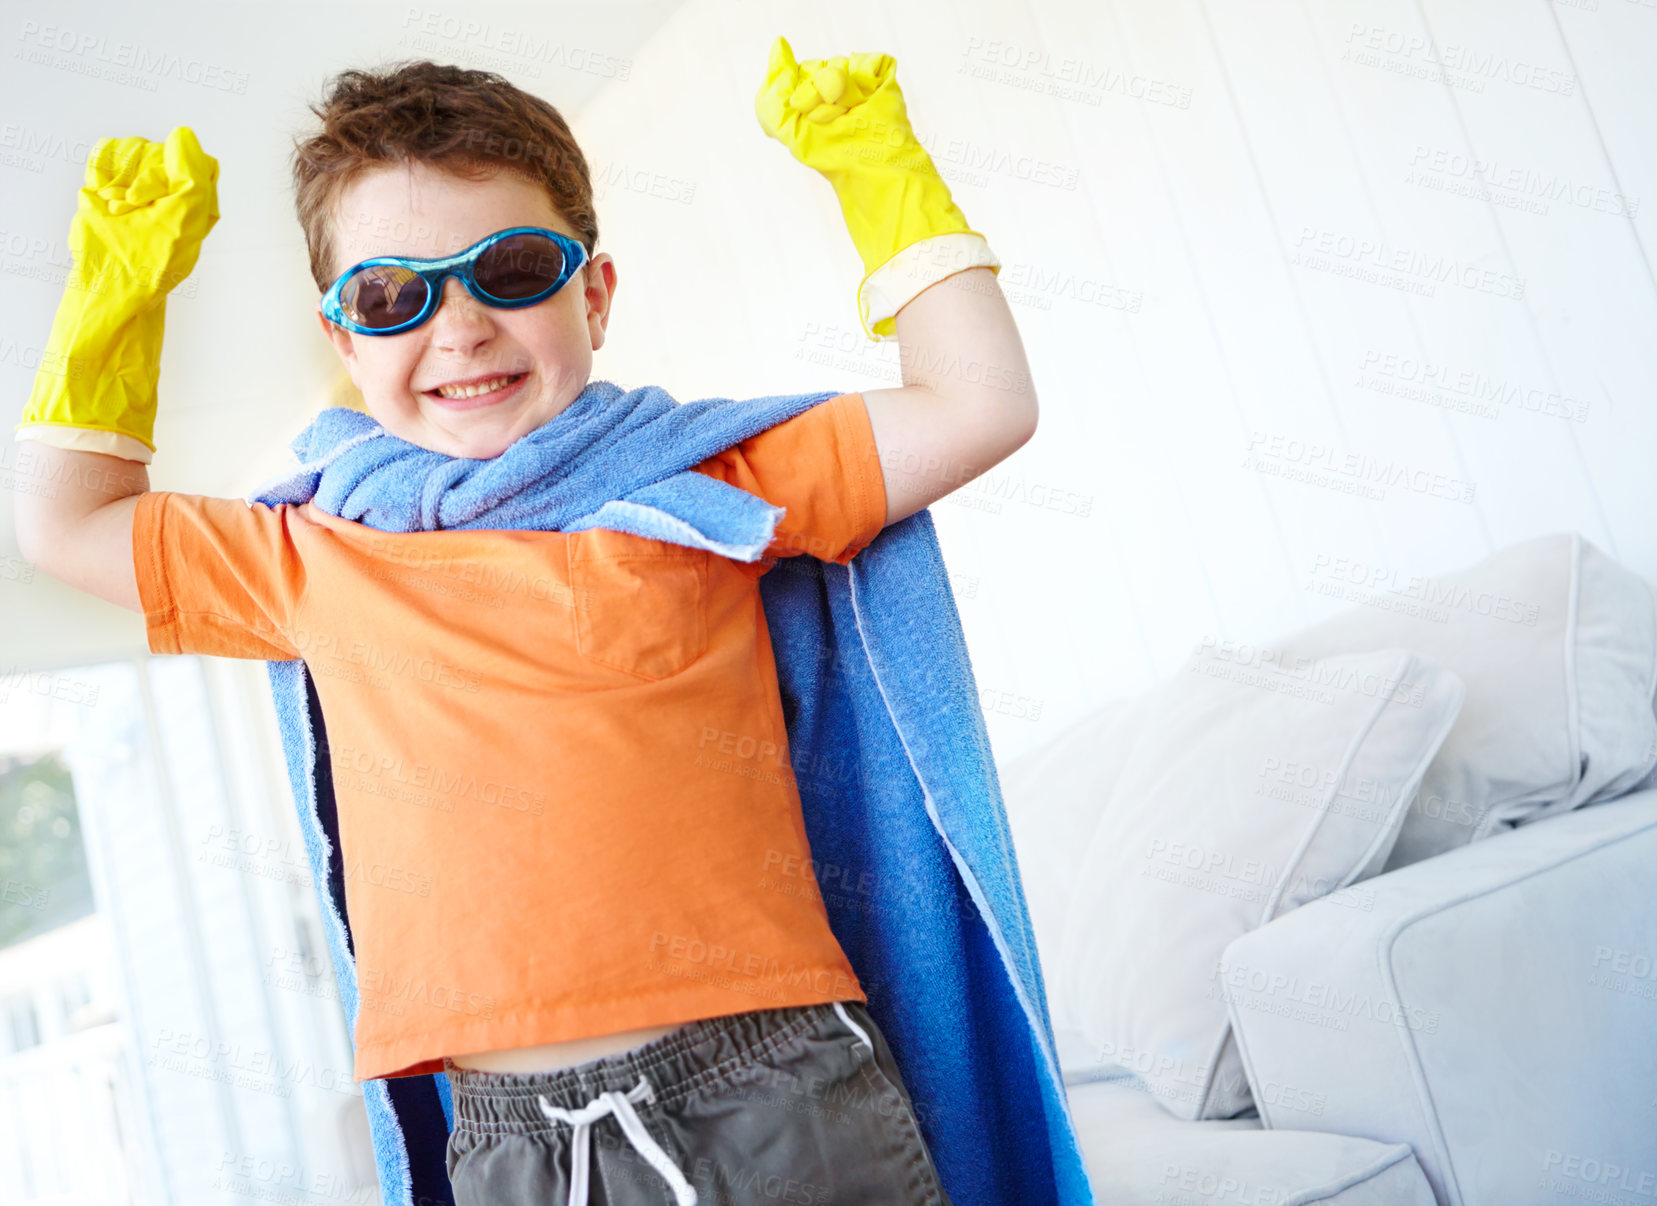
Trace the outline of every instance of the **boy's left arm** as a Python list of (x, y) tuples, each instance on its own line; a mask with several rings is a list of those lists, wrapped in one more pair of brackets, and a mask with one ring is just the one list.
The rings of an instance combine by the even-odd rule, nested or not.
[(891, 55), (869, 53), (797, 62), (785, 38), (773, 42), (765, 80), (754, 102), (761, 127), (831, 183), (866, 272), (857, 294), (860, 317), (870, 338), (898, 340), (903, 387), (861, 391), (880, 456), (887, 499), (887, 525), (928, 506), (1012, 454), (1032, 437), (1037, 423), (1037, 404), (1021, 339), (995, 275), (1001, 264), (982, 235), (971, 229), (912, 129)]
[(861, 391), (879, 452), (887, 500), (886, 524), (894, 523), (955, 491), (1014, 453), (1034, 435), (1039, 414), (1024, 349), (1010, 309), (989, 267), (968, 268), (928, 287), (896, 313), (896, 326), (904, 386)]

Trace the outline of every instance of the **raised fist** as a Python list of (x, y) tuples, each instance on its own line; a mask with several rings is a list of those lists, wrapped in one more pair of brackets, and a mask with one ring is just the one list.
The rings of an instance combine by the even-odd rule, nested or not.
[(100, 139), (89, 156), (77, 211), (71, 225), (67, 243), (76, 263), (70, 281), (83, 290), (117, 296), (163, 296), (193, 271), (203, 241), (219, 217), (216, 187), (219, 167), (217, 160), (204, 152), (191, 129), (181, 126), (172, 131), (163, 144), (135, 137)]
[(784, 144), (798, 160), (821, 171), (852, 165), (845, 151), (850, 144), (869, 142), (891, 151), (914, 141), (892, 56), (881, 53), (863, 53), (797, 62), (786, 38), (779, 36), (771, 47), (766, 78), (755, 99), (756, 116), (766, 133)]

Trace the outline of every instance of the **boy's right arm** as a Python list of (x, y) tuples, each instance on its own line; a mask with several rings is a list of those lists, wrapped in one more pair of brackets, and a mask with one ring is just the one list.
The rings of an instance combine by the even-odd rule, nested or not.
[(197, 653), (221, 657), (286, 660), (303, 656), (296, 627), (309, 582), (309, 569), (297, 530), (317, 523), (313, 504), (268, 506), (246, 500), (148, 489), (147, 469), (140, 463), (106, 454), (50, 446), (28, 454), (27, 475), (19, 473), (15, 512), (19, 549), (28, 560), (64, 582), (143, 615), (149, 652), (157, 654)]
[(139, 498), (150, 489), (146, 464), (106, 454), (61, 448), (44, 441), (19, 442), (15, 478), (14, 519), (18, 548), (23, 557), (51, 576), (125, 608), (142, 612), (134, 561), (133, 538), (134, 514)]
[(101, 139), (89, 155), (67, 241), (74, 260), (17, 430), (17, 464), (14, 513), (19, 552), (54, 577), (130, 609), (142, 611), (131, 543), (137, 499), (150, 489), (146, 466), (154, 451), (153, 434), (167, 293), (193, 270), (203, 240), (218, 219), (216, 159), (205, 154), (189, 127), (175, 127), (163, 144), (136, 137)]

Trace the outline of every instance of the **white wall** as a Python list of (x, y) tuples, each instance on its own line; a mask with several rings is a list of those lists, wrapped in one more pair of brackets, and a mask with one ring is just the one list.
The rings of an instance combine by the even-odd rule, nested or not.
[[(80, 164), (52, 145), (190, 122), (223, 164), (222, 219), (202, 257), (196, 295), (171, 302), (155, 487), (240, 494), (275, 466), (316, 405), (333, 364), (309, 313), (314, 300), (287, 194), (286, 145), (327, 73), (345, 64), (420, 52), (499, 69), (564, 109), (599, 177), (601, 240), (620, 270), (611, 337), (594, 371), (626, 384), (660, 382), (681, 398), (888, 385), (900, 380), (895, 350), (863, 339), (852, 302), (861, 270), (828, 185), (761, 133), (751, 108), (772, 36), (785, 32), (801, 58), (875, 48), (894, 54), (914, 123), (970, 220), (991, 238), (1043, 399), (1041, 432), (1017, 457), (935, 506), (999, 756), (1011, 757), (1101, 700), (1141, 689), (1204, 637), (1265, 640), (1343, 604), (1310, 591), (1355, 562), (1390, 582), (1447, 572), (1532, 534), (1571, 527), (1641, 572), (1657, 578), (1656, 488), (1642, 461), (1657, 436), (1657, 299), (1647, 246), (1657, 235), (1657, 160), (1648, 125), (1657, 107), (1657, 8), (1648, 0), (1378, 0), (1220, 4), (1198, 0), (801, 6), (695, 0), (600, 17), (568, 13), (552, 58), (520, 50), (524, 34), (553, 34), (543, 8), (494, 4), (457, 13), (414, 5), (268, 5), (161, 39), (159, 20), (108, 4), (41, 10), (24, 20), (145, 45), (247, 75), (242, 96), (163, 76), (153, 91), (76, 74), (109, 50), (12, 62), (3, 83), (9, 197), (0, 291), (0, 378), (19, 409), (60, 285), (24, 275), (41, 259), (12, 249), (43, 238), (59, 261)], [(0, 579), (8, 624), (0, 658), (45, 659), (86, 645), (142, 644), (136, 617), (74, 595), (14, 564)], [(1415, 482), (1354, 494), (1364, 475), (1400, 470)], [(1424, 398), (1400, 394), (1424, 364), (1440, 376)], [(47, 35), (12, 24), (14, 47), (36, 52)], [(278, 286), (250, 296), (235, 285), (255, 270)]]
[[(695, 93), (695, 105), (663, 105), (643, 89), (607, 87), (581, 115), (584, 145), (695, 185), (693, 205), (615, 190), (601, 211), (622, 279), (612, 346), (631, 378), (669, 381), (686, 396), (893, 384), (898, 360), (862, 337), (852, 301), (860, 269), (828, 186), (761, 134), (750, 109), (770, 37), (784, 31), (801, 59), (874, 48), (894, 54), (913, 122), (970, 221), (989, 236), (1033, 366), (1043, 417), (1037, 437), (1010, 461), (933, 508), (958, 593), (997, 754), (1005, 762), (1101, 701), (1142, 689), (1204, 638), (1265, 641), (1348, 604), (1312, 592), (1355, 573), (1391, 584), (1451, 571), (1534, 534), (1570, 528), (1657, 580), (1657, 487), (1645, 464), (1657, 445), (1657, 300), (1647, 247), (1657, 236), (1657, 150), (1648, 133), (1657, 105), (1657, 6), (1625, 0), (1573, 7), (1532, 0), (1205, 3), (1185, 0), (799, 7), (782, 20), (758, 5), (697, 0), (639, 54), (639, 72)], [(1368, 496), (1350, 490), (1402, 470), (1409, 476)], [(1406, 397), (1426, 364), (1438, 386)]]

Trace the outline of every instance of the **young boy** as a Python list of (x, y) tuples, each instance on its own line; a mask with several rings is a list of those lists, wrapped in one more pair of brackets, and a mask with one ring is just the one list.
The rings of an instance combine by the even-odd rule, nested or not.
[[(698, 735), (711, 730), (787, 742), (758, 584), (777, 558), (806, 554), (844, 565), (889, 524), (922, 509), (1014, 452), (1033, 434), (1037, 409), (1020, 340), (987, 258), (909, 136), (888, 56), (797, 63), (779, 38), (758, 107), (764, 128), (833, 181), (870, 273), (860, 294), (866, 324), (902, 342), (905, 386), (836, 395), (694, 467), (786, 510), (764, 558), (752, 564), (618, 531), (464, 530), (391, 535), (318, 509), (148, 490), (163, 295), (189, 271), (216, 216), (216, 165), (182, 128), (160, 146), (133, 138), (99, 145), (70, 240), (78, 262), (52, 334), (64, 371), (41, 374), (20, 428), (51, 491), (18, 491), (15, 521), (22, 554), (57, 578), (143, 614), (151, 652), (307, 661), (326, 717), (345, 862), (390, 868), (422, 885), (415, 893), (360, 879), (345, 884), (362, 1001), (354, 1036), (358, 1080), (446, 1071), (456, 1094), (447, 1166), (459, 1203), (577, 1202), (662, 1202), (664, 1182), (678, 1203), (715, 1200), (777, 1201), (774, 1184), (823, 1203), (947, 1203), (896, 1065), (817, 896), (758, 887), (762, 866), (812, 864), (787, 754), (752, 775), (698, 773)], [(323, 128), (295, 148), (297, 204), (322, 302), (318, 317), (372, 417), (391, 435), (447, 457), (490, 460), (550, 422), (619, 392), (590, 378), (618, 284), (615, 260), (600, 252), (586, 162), (558, 111), (493, 74), (425, 63), (339, 76), (318, 112)], [(385, 755), (423, 767), (426, 785), (487, 779), (499, 789), (456, 801), (437, 791), (397, 793), (356, 769)], [(741, 977), (710, 976), (683, 952), (711, 948), (795, 970), (760, 1005)], [(900, 152), (922, 209), (898, 215), (870, 145)], [(369, 258), (433, 261), (461, 254), (481, 297), (456, 275), (431, 286), (408, 263), (361, 266)], [(487, 566), (482, 589), (408, 572), (413, 549), (429, 564)], [(833, 1126), (798, 1105), (835, 1094), (892, 1104), (844, 1111)], [(390, 988), (415, 976), (443, 988), (443, 1000), (404, 1001)], [(873, 142), (827, 141), (865, 104)], [(393, 654), (365, 673), (362, 648)]]

